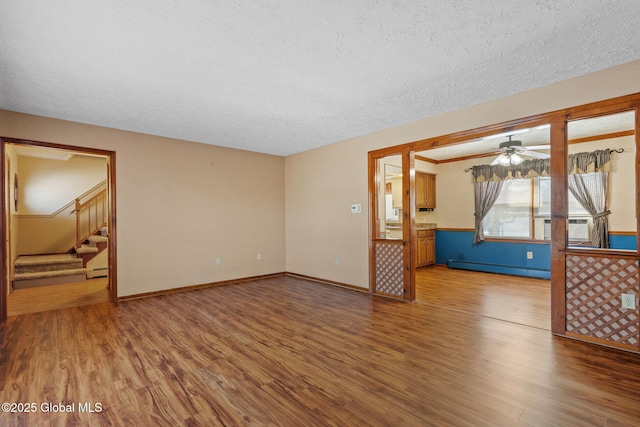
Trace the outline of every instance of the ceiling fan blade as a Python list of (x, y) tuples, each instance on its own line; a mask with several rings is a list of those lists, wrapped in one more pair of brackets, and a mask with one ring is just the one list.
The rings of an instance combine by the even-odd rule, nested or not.
[(529, 150), (546, 150), (550, 149), (550, 144), (545, 144), (547, 145), (536, 145), (526, 146), (525, 148)]
[(535, 158), (542, 159), (546, 159), (550, 157), (550, 155), (545, 153), (535, 152), (537, 151), (535, 151), (528, 150), (520, 154), (522, 155)]

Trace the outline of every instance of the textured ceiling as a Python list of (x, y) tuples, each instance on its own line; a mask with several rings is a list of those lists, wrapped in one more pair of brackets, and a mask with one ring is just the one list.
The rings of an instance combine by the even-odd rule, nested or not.
[(67, 0), (0, 0), (0, 108), (4, 109), (278, 155), (288, 155), (559, 81), (640, 58), (640, 8), (636, 0), (449, 1), (294, 0), (253, 1), (169, 0), (105, 1)]

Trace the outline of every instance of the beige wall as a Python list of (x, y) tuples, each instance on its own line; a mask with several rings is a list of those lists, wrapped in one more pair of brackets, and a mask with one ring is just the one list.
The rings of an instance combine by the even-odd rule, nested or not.
[(19, 229), (21, 230), (18, 240), (17, 251), (17, 255), (30, 255), (60, 253), (64, 253), (72, 249), (76, 242), (76, 225), (75, 216), (73, 213), (73, 205), (61, 211), (60, 214), (52, 217), (28, 216), (21, 216), (17, 217)]
[[(284, 271), (284, 158), (116, 130), (0, 110), (0, 136), (116, 151), (118, 292), (122, 296)], [(222, 264), (217, 266), (215, 260), (222, 257)], [(263, 256), (257, 261), (257, 253)]]
[(20, 178), (20, 194), (19, 215), (50, 215), (71, 202), (103, 181), (107, 180), (107, 165), (106, 158), (76, 155), (65, 161), (23, 156), (19, 156)]
[[(627, 64), (523, 93), (363, 136), (295, 155), (286, 158), (286, 231), (287, 271), (328, 279), (363, 287), (368, 287), (368, 208), (367, 155), (368, 151), (501, 122), (619, 96), (640, 92), (640, 60)], [(462, 162), (438, 169), (437, 182), (437, 207), (434, 213), (439, 227), (458, 227), (462, 224), (473, 226), (459, 210), (444, 213), (440, 206), (454, 200), (460, 200), (456, 185), (445, 179), (446, 172), (457, 173), (457, 169), (469, 167), (469, 163)], [(356, 215), (349, 213), (350, 203), (363, 203), (362, 214)], [(340, 256), (341, 265), (334, 265), (335, 256)]]

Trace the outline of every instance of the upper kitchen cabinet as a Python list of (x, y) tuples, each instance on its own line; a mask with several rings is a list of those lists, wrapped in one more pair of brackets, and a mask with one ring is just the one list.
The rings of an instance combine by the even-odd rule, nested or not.
[(416, 172), (416, 207), (421, 208), (434, 209), (436, 206), (436, 175), (422, 172)]

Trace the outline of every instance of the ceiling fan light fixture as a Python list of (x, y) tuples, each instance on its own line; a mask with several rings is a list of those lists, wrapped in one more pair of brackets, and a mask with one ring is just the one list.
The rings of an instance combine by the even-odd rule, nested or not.
[(509, 166), (511, 163), (510, 156), (506, 155), (507, 154), (502, 154), (497, 162), (501, 165), (505, 166)]
[(524, 160), (523, 158), (516, 153), (515, 153), (511, 155), (509, 159), (511, 164), (516, 165), (517, 165), (523, 162)]

